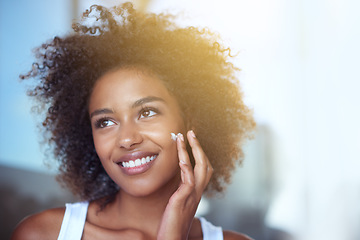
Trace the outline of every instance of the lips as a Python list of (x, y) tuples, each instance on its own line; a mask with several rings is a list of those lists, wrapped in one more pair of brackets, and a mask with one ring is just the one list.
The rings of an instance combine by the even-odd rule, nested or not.
[(149, 152), (135, 152), (133, 153), (127, 154), (123, 156), (115, 162), (118, 164), (118, 165), (124, 168), (131, 168), (140, 167), (143, 165), (145, 165), (151, 162), (156, 158), (158, 154)]
[(140, 158), (137, 158), (137, 159), (133, 161), (133, 160), (128, 161), (120, 162), (121, 166), (127, 168), (137, 167), (145, 164), (150, 162), (155, 159), (157, 155), (151, 155), (153, 156), (148, 156)]

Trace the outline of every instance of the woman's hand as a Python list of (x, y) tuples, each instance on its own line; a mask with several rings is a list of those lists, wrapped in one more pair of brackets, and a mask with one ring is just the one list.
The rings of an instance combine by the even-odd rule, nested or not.
[(213, 172), (213, 169), (208, 159), (200, 145), (192, 130), (187, 133), (187, 137), (195, 160), (195, 166), (193, 170), (189, 156), (186, 150), (186, 146), (183, 135), (179, 134), (177, 138), (177, 143), (179, 162), (181, 173), (181, 182), (179, 187), (169, 200), (162, 219), (158, 233), (158, 240), (167, 239), (165, 240), (187, 239), (191, 225), (203, 192), (209, 181)]

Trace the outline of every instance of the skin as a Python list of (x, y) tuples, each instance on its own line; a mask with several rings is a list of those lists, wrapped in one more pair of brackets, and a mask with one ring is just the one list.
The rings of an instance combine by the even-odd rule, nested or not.
[[(88, 240), (95, 239), (202, 239), (201, 223), (194, 216), (203, 192), (211, 177), (213, 170), (193, 131), (187, 131), (186, 123), (181, 116), (181, 112), (177, 103), (160, 80), (156, 76), (133, 69), (117, 69), (106, 74), (96, 82), (89, 101), (89, 113), (91, 121), (95, 146), (98, 155), (105, 170), (121, 189), (116, 196), (115, 200), (99, 212), (99, 203), (95, 201), (90, 203), (82, 239)], [(59, 208), (45, 211), (30, 217), (21, 222), (11, 239), (56, 239), (59, 233), (65, 209)], [(120, 162), (148, 155), (156, 157), (152, 162), (135, 174), (122, 166)], [(251, 239), (238, 233), (228, 231), (224, 231), (224, 239)], [(189, 156), (186, 150), (186, 141), (191, 146), (195, 161), (195, 168), (191, 166)], [(170, 132), (186, 133), (186, 138), (180, 133), (176, 141), (171, 139)]]

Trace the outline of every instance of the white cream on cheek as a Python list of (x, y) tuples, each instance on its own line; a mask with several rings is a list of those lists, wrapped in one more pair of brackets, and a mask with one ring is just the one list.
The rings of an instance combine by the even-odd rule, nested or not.
[(171, 135), (171, 139), (174, 141), (178, 140), (177, 139), (177, 138), (181, 133), (176, 134), (174, 133), (170, 133)]
[(177, 137), (178, 136), (174, 133), (171, 133), (171, 139), (174, 141), (176, 141)]

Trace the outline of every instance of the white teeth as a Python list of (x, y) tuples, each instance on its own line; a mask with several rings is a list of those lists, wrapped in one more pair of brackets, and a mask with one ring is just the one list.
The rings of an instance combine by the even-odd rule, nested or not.
[(154, 156), (149, 157), (151, 156), (144, 157), (140, 159), (141, 158), (134, 160), (136, 161), (131, 160), (127, 162), (123, 162), (121, 163), (123, 167), (128, 168), (140, 166), (143, 164), (145, 164), (155, 159), (156, 157), (156, 155), (152, 155)]
[(140, 166), (141, 164), (141, 160), (140, 159), (136, 159), (135, 162), (135, 166)]

